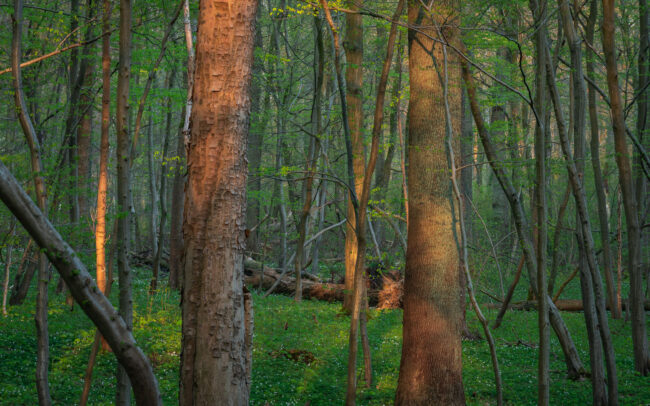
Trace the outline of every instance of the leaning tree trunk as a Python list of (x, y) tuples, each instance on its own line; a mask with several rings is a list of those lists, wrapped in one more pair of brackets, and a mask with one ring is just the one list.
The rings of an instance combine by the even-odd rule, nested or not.
[[(531, 287), (537, 293), (537, 265), (535, 259), (535, 251), (529, 233), (529, 226), (520, 197), (506, 173), (504, 166), (497, 153), (494, 145), (481, 115), (476, 93), (476, 86), (466, 59), (461, 59), (463, 78), (467, 89), (470, 106), (476, 127), (489, 163), (492, 168), (508, 199), (511, 209), (520, 245), (522, 249)], [(549, 320), (559, 340), (564, 353), (569, 377), (573, 379), (578, 379), (586, 373), (569, 332), (557, 308), (553, 303), (549, 301)], [(461, 46), (463, 53), (467, 55), (465, 48)]]
[(21, 187), (5, 166), (0, 161), (0, 198), (21, 223), (47, 256), (66, 283), (74, 299), (97, 327), (101, 334), (106, 338), (118, 361), (124, 368), (129, 377), (138, 384), (133, 387), (137, 405), (162, 405), (158, 384), (149, 361), (135, 341), (131, 331), (109, 301), (99, 290), (83, 263), (69, 245), (61, 237), (41, 211)]
[(184, 280), (182, 292), (182, 345), (179, 405), (212, 404), (248, 405), (250, 388), (249, 371), (250, 348), (247, 344), (252, 321), (245, 313), (245, 292), (243, 282), (243, 266), (247, 169), (246, 140), (249, 124), (250, 100), (249, 94), (253, 59), (254, 28), (257, 0), (231, 0), (223, 3), (201, 0), (197, 39), (195, 80), (191, 135), (188, 153), (188, 176), (186, 187), (184, 222)]
[[(34, 127), (28, 112), (25, 97), (22, 86), (22, 75), (20, 65), (21, 53), (23, 4), (22, 0), (14, 0), (14, 14), (12, 18), (12, 49), (11, 56), (15, 104), (18, 117), (30, 150), (32, 175), (34, 180), (34, 187), (39, 208), (43, 216), (47, 216), (47, 201), (45, 181), (43, 177), (43, 166), (39, 141)], [(49, 358), (48, 313), (48, 283), (49, 279), (47, 258), (45, 251), (40, 251), (38, 265), (38, 288), (35, 318), (37, 338), (36, 386), (40, 405), (50, 405), (52, 402), (49, 390), (48, 374)]]
[(614, 15), (614, 0), (603, 0), (603, 13), (602, 36), (603, 51), (605, 55), (608, 89), (609, 93), (614, 134), (614, 141), (616, 154), (615, 159), (618, 167), (619, 181), (623, 199), (628, 236), (628, 267), (630, 275), (630, 290), (629, 297), (632, 320), (632, 336), (635, 370), (644, 376), (650, 373), (650, 360), (648, 352), (648, 339), (646, 331), (646, 316), (643, 307), (643, 281), (641, 263), (640, 229), (638, 215), (638, 206), (633, 185), (633, 177), (627, 144), (625, 124), (622, 101), (618, 85), (618, 70), (616, 58)]
[[(459, 40), (458, 18), (454, 13), (457, 2), (453, 0), (437, 2), (433, 15), (417, 2), (409, 2), (408, 11), (409, 32), (410, 100), (408, 115), (409, 136), (408, 143), (409, 166), (408, 171), (409, 204), (408, 243), (405, 270), (404, 295), (403, 346), (395, 405), (429, 405), (434, 404), (465, 405), (462, 377), (461, 339), (460, 325), (462, 317), (458, 294), (460, 287), (458, 251), (456, 245), (450, 194), (449, 170), (445, 148), (445, 112), (442, 96), (432, 97), (442, 94), (441, 72), (436, 71), (443, 59), (442, 47), (431, 38), (440, 40), (437, 27), (446, 34), (446, 40), (455, 45)], [(453, 133), (460, 134), (461, 80), (457, 54), (450, 54), (448, 63), (450, 116)]]

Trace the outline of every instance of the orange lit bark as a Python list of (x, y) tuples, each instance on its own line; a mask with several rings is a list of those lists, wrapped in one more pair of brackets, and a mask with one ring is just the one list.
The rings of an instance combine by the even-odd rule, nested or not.
[(255, 16), (257, 8), (257, 0), (208, 1), (201, 0), (198, 22), (195, 79), (191, 117), (192, 126), (188, 152), (188, 176), (186, 187), (183, 232), (185, 240), (182, 297), (182, 344), (179, 405), (248, 405), (250, 386), (247, 361), (250, 355), (246, 340), (247, 332), (245, 310), (243, 267), (247, 167), (246, 142), (249, 124), (250, 100), (249, 94), (252, 70)]
[[(458, 293), (460, 288), (459, 259), (454, 235), (450, 194), (450, 175), (444, 143), (446, 121), (441, 81), (443, 56), (442, 47), (429, 37), (439, 38), (435, 25), (439, 25), (447, 40), (453, 43), (459, 40), (458, 20), (454, 14), (454, 0), (440, 1), (429, 11), (415, 1), (408, 2), (408, 23), (416, 28), (409, 32), (409, 70), (411, 89), (408, 116), (409, 133), (408, 146), (409, 165), (408, 170), (409, 205), (408, 242), (406, 259), (404, 292), (403, 346), (395, 405), (465, 405), (462, 378), (461, 336), (460, 325), (462, 316)], [(449, 101), (453, 132), (459, 135), (461, 96), (460, 68), (456, 54), (449, 54)]]

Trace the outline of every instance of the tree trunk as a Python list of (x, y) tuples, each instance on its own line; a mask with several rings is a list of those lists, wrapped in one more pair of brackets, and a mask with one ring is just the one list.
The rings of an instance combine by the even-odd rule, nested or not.
[(534, 224), (536, 246), (537, 284), (538, 327), (539, 339), (538, 364), (538, 405), (548, 405), (550, 394), (550, 338), (548, 308), (549, 297), (546, 277), (547, 231), (547, 214), (546, 191), (547, 187), (546, 172), (547, 168), (546, 161), (547, 157), (546, 130), (550, 123), (546, 113), (545, 100), (546, 93), (545, 68), (547, 55), (545, 55), (546, 41), (546, 27), (547, 5), (546, 0), (531, 0), (531, 10), (536, 22), (540, 25), (536, 28), (535, 41), (535, 72), (536, 84), (534, 105), (536, 121), (534, 146), (535, 160), (535, 177), (533, 206), (535, 223)]
[[(537, 293), (537, 265), (535, 261), (535, 252), (530, 238), (528, 221), (525, 215), (520, 197), (506, 174), (504, 167), (497, 154), (480, 112), (476, 94), (475, 84), (467, 60), (461, 59), (464, 80), (468, 93), (472, 114), (487, 158), (499, 182), (504, 190), (510, 205), (520, 245), (522, 249), (532, 290)], [(559, 313), (557, 307), (549, 302), (549, 320), (560, 342), (564, 353), (568, 371), (568, 376), (573, 379), (577, 379), (584, 375), (585, 371), (578, 355), (577, 350), (568, 330)]]
[(3, 286), (2, 312), (5, 317), (8, 315), (7, 308), (7, 300), (9, 283), (10, 275), (10, 268), (12, 264), (12, 254), (14, 242), (13, 241), (13, 237), (15, 229), (15, 221), (12, 220), (12, 224), (10, 230), (8, 238), (9, 239), (7, 247), (7, 251), (5, 261), (5, 276)]
[(100, 292), (84, 264), (46, 218), (42, 212), (20, 186), (4, 165), (0, 162), (0, 198), (21, 223), (31, 236), (47, 255), (47, 257), (64, 279), (75, 300), (96, 326), (109, 343), (118, 361), (125, 369), (132, 380), (139, 384), (134, 386), (135, 399), (138, 405), (162, 405), (162, 401), (158, 388), (158, 384), (148, 359), (137, 345), (130, 330), (105, 296)]
[(184, 181), (186, 170), (184, 163), (186, 156), (186, 146), (189, 141), (190, 130), (189, 130), (192, 105), (193, 82), (194, 70), (194, 54), (191, 23), (190, 19), (189, 0), (185, 0), (183, 5), (184, 23), (184, 31), (188, 56), (186, 73), (187, 77), (187, 89), (186, 101), (183, 111), (183, 123), (182, 132), (178, 133), (176, 154), (177, 162), (176, 160), (174, 181), (172, 189), (171, 222), (170, 234), (169, 285), (171, 289), (178, 289), (180, 286), (179, 279), (182, 275), (182, 267), (183, 235), (182, 228), (184, 205)]
[[(129, 104), (129, 82), (131, 66), (131, 35), (132, 4), (131, 0), (120, 0), (119, 51), (116, 115), (117, 149), (117, 198), (118, 226), (117, 230), (118, 250), (119, 304), (119, 312), (125, 323), (127, 329), (131, 331), (133, 323), (133, 310), (131, 282), (132, 278), (128, 263), (129, 231), (131, 210), (130, 187), (130, 140), (128, 124)], [(121, 406), (128, 406), (130, 402), (130, 382), (123, 366), (118, 366), (117, 376), (116, 405)]]
[(321, 25), (323, 21), (318, 17), (314, 17), (314, 44), (315, 48), (313, 65), (314, 75), (314, 95), (312, 104), (311, 119), (311, 136), (308, 136), (309, 142), (309, 148), (307, 152), (308, 159), (306, 167), (307, 173), (303, 186), (303, 205), (298, 226), (298, 241), (296, 247), (296, 255), (294, 267), (296, 282), (296, 290), (294, 299), (297, 301), (302, 301), (301, 274), (305, 260), (305, 249), (304, 244), (307, 231), (307, 223), (310, 217), (314, 179), (320, 152), (320, 137), (322, 129), (322, 118), (321, 105), (324, 67), (324, 54)]
[[(347, 13), (344, 45), (347, 64), (345, 75), (345, 83), (348, 118), (353, 156), (354, 186), (356, 195), (360, 196), (366, 164), (363, 135), (363, 31), (362, 14)], [(355, 224), (357, 223), (352, 199), (348, 195), (347, 211), (348, 223), (346, 229), (345, 252), (345, 281), (347, 293), (343, 307), (348, 312), (353, 311), (354, 274), (358, 255), (365, 255), (365, 252), (360, 252), (356, 241)], [(360, 10), (363, 6), (363, 0), (348, 0), (348, 7), (352, 10)]]
[[(22, 75), (20, 65), (21, 56), (23, 4), (22, 0), (14, 0), (14, 13), (12, 17), (12, 43), (11, 56), (15, 105), (20, 124), (30, 149), (32, 174), (34, 182), (34, 188), (39, 207), (43, 216), (47, 216), (47, 201), (45, 181), (42, 175), (44, 171), (41, 156), (40, 143), (28, 112), (22, 85)], [(52, 401), (50, 395), (48, 377), (49, 355), (48, 318), (48, 264), (45, 252), (41, 251), (39, 255), (38, 266), (38, 288), (35, 317), (37, 336), (36, 386), (40, 405), (50, 405)]]
[[(596, 99), (596, 91), (593, 86), (588, 85), (588, 105), (591, 138), (590, 143), (591, 161), (594, 177), (594, 185), (596, 193), (598, 214), (603, 255), (603, 269), (607, 286), (607, 301), (610, 305), (612, 318), (617, 319), (621, 319), (621, 310), (619, 306), (614, 306), (616, 303), (616, 288), (614, 280), (613, 259), (609, 239), (609, 228), (607, 212), (607, 198), (605, 192), (604, 182), (600, 160), (600, 147), (598, 115)], [(591, 0), (589, 15), (586, 28), (586, 39), (588, 43), (594, 44), (594, 35), (597, 17), (598, 17), (598, 4), (597, 0)], [(586, 58), (586, 73), (589, 78), (595, 81), (594, 56)]]
[(179, 404), (183, 405), (206, 404), (221, 404), (248, 405), (250, 387), (246, 343), (243, 267), (247, 168), (246, 155), (246, 140), (249, 124), (250, 100), (249, 94), (253, 57), (254, 27), (257, 4), (256, 0), (219, 2), (201, 0), (198, 26), (192, 131), (188, 153), (188, 179), (186, 185), (184, 224), (184, 282), (182, 292), (182, 348)]
[(644, 376), (650, 373), (650, 359), (648, 355), (648, 339), (646, 331), (646, 316), (643, 307), (643, 280), (641, 266), (639, 212), (633, 184), (633, 179), (625, 131), (625, 125), (622, 102), (618, 85), (618, 73), (615, 44), (614, 7), (614, 0), (603, 0), (603, 13), (602, 36), (603, 51), (605, 55), (608, 89), (610, 98), (615, 144), (616, 160), (625, 213), (628, 236), (628, 267), (630, 275), (630, 307), (632, 318), (632, 336), (635, 370)]
[[(605, 296), (603, 289), (601, 276), (596, 257), (589, 216), (586, 196), (581, 179), (584, 171), (585, 129), (585, 117), (586, 95), (582, 67), (582, 57), (581, 40), (574, 25), (567, 0), (559, 0), (560, 11), (571, 54), (571, 65), (573, 73), (574, 99), (573, 103), (574, 113), (575, 161), (570, 151), (568, 133), (562, 115), (560, 101), (551, 65), (547, 63), (546, 70), (561, 142), (562, 151), (564, 155), (577, 210), (579, 226), (576, 227), (581, 249), (584, 254), (589, 274), (582, 275), (583, 294), (585, 294), (585, 313), (588, 329), (590, 324), (599, 330), (593, 332), (593, 336), (599, 333), (607, 369), (608, 401), (602, 398), (604, 391), (602, 377), (602, 371), (598, 371), (598, 381), (594, 381), (594, 400), (596, 404), (606, 403), (613, 405), (618, 405), (618, 388), (613, 344), (608, 324)], [(592, 340), (592, 355), (598, 350), (598, 340)], [(592, 368), (596, 368), (595, 362), (599, 362), (601, 358), (594, 355)], [(546, 46), (547, 56), (551, 54)], [(602, 363), (596, 367), (602, 370)]]
[[(102, 53), (102, 93), (101, 130), (97, 196), (95, 235), (96, 257), (96, 282), (101, 292), (105, 294), (112, 280), (107, 283), (105, 246), (106, 242), (106, 223), (108, 180), (109, 142), (110, 110), (110, 76), (111, 72), (110, 49), (110, 21), (112, 10), (110, 0), (103, 0), (103, 11), (102, 20), (103, 26)], [(102, 349), (108, 350), (108, 344), (102, 336)]]
[[(450, 198), (449, 170), (444, 146), (445, 126), (445, 109), (440, 96), (442, 89), (441, 77), (435, 66), (440, 66), (443, 59), (442, 47), (429, 38), (441, 39), (437, 27), (445, 33), (445, 40), (455, 44), (459, 42), (458, 16), (453, 14), (457, 2), (450, 0), (436, 3), (435, 14), (416, 2), (409, 2), (408, 23), (419, 30), (409, 30), (410, 101), (408, 115), (409, 138), (408, 143), (409, 166), (408, 171), (409, 204), (408, 243), (405, 270), (404, 295), (403, 344), (395, 405), (429, 405), (434, 404), (465, 405), (462, 377), (461, 338), (460, 324), (462, 317), (458, 294), (460, 287), (458, 250), (456, 246)], [(457, 54), (449, 55), (449, 104), (452, 108), (450, 125), (456, 134), (460, 132), (461, 80)]]

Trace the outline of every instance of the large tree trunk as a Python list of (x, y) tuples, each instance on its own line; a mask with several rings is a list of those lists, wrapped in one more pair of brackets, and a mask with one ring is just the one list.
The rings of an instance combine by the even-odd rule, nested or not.
[(246, 140), (249, 124), (250, 100), (249, 93), (253, 58), (254, 26), (257, 4), (256, 0), (217, 2), (201, 0), (198, 23), (197, 52), (191, 136), (188, 153), (188, 179), (186, 185), (184, 224), (184, 282), (182, 292), (182, 314), (183, 318), (180, 390), (180, 405), (212, 404), (248, 405), (250, 386), (247, 358), (243, 271), (247, 165), (246, 158)]
[(628, 267), (630, 275), (630, 307), (632, 318), (632, 336), (635, 370), (644, 376), (650, 373), (650, 359), (648, 355), (648, 339), (646, 331), (646, 316), (643, 307), (643, 278), (640, 264), (641, 258), (640, 231), (637, 200), (633, 186), (633, 179), (625, 131), (625, 123), (620, 92), (618, 86), (618, 73), (615, 44), (614, 7), (614, 0), (603, 0), (603, 14), (602, 35), (603, 51), (605, 55), (608, 87), (611, 107), (616, 153), (615, 157), (618, 168), (619, 181), (623, 199), (628, 235)]
[[(445, 112), (442, 97), (442, 84), (435, 65), (440, 66), (443, 58), (442, 47), (429, 38), (441, 38), (436, 26), (445, 33), (447, 42), (457, 43), (459, 39), (458, 18), (453, 14), (457, 2), (450, 0), (436, 3), (435, 15), (414, 0), (408, 3), (408, 24), (419, 29), (409, 31), (409, 70), (411, 91), (408, 118), (409, 133), (408, 146), (409, 165), (408, 170), (409, 205), (408, 244), (406, 259), (404, 297), (403, 345), (395, 404), (400, 405), (429, 405), (434, 404), (465, 405), (462, 378), (461, 337), (460, 324), (462, 317), (458, 294), (460, 287), (458, 252), (454, 236), (447, 158), (444, 146), (445, 124)], [(452, 128), (454, 133), (460, 134), (461, 80), (457, 54), (449, 54), (448, 69)]]
[[(117, 231), (118, 251), (119, 305), (119, 312), (125, 323), (128, 330), (132, 330), (133, 318), (133, 309), (131, 281), (132, 277), (129, 267), (128, 261), (130, 213), (131, 204), (130, 193), (130, 141), (128, 123), (129, 97), (129, 82), (131, 66), (131, 27), (132, 7), (131, 0), (120, 0), (119, 49), (119, 55), (116, 114), (117, 146), (117, 201), (119, 214)], [(130, 382), (123, 367), (118, 366), (117, 378), (116, 401), (117, 406), (128, 406), (130, 402)]]

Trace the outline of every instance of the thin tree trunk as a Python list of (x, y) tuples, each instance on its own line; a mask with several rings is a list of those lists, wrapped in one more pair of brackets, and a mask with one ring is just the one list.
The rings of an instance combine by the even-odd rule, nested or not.
[[(154, 114), (150, 110), (147, 131), (147, 159), (149, 174), (149, 189), (151, 210), (150, 211), (150, 238), (152, 261), (153, 262), (158, 252), (158, 208), (158, 191), (156, 175), (158, 174), (154, 162), (153, 127), (152, 114)], [(152, 267), (151, 292), (155, 291), (154, 285), (156, 285), (157, 275), (158, 268)]]
[[(171, 96), (168, 96), (166, 106), (167, 111), (166, 116), (166, 121), (161, 160), (161, 168), (159, 193), (160, 215), (158, 229), (158, 235), (157, 248), (153, 257), (153, 277), (150, 286), (150, 293), (152, 294), (157, 290), (160, 267), (165, 238), (164, 230), (167, 218), (167, 185), (168, 163), (167, 158), (169, 147), (169, 141), (171, 137), (172, 119), (172, 103)], [(167, 79), (167, 88), (169, 92), (172, 88), (176, 70), (172, 70)]]
[[(28, 112), (22, 85), (22, 75), (20, 66), (22, 35), (23, 0), (14, 0), (14, 13), (12, 17), (12, 47), (11, 56), (15, 106), (20, 123), (30, 149), (32, 174), (34, 182), (34, 188), (39, 208), (45, 217), (47, 213), (47, 200), (40, 146), (37, 135)], [(35, 319), (37, 335), (37, 350), (36, 383), (39, 405), (50, 405), (52, 402), (49, 390), (48, 374), (49, 358), (48, 313), (48, 264), (45, 252), (41, 251), (39, 255), (38, 270), (38, 291), (37, 295)]]
[[(119, 303), (119, 312), (128, 330), (131, 331), (133, 323), (133, 310), (131, 282), (132, 278), (128, 262), (130, 211), (131, 206), (130, 195), (130, 141), (128, 123), (129, 99), (129, 82), (131, 66), (131, 33), (132, 5), (131, 0), (120, 0), (119, 45), (119, 54), (116, 115), (117, 145), (117, 197), (118, 227), (117, 231), (118, 249)], [(118, 366), (117, 377), (116, 406), (126, 406), (130, 405), (131, 384), (123, 366)]]
[(523, 268), (524, 262), (524, 256), (522, 255), (521, 259), (517, 268), (512, 284), (511, 284), (505, 297), (504, 297), (502, 305), (496, 317), (493, 325), (493, 329), (499, 328), (502, 322), (504, 316), (508, 308), (513, 296), (516, 287), (520, 279)]
[(619, 181), (623, 198), (628, 236), (628, 267), (630, 275), (630, 307), (632, 319), (632, 336), (635, 370), (644, 376), (650, 373), (650, 359), (648, 355), (648, 339), (646, 331), (646, 317), (643, 305), (643, 282), (640, 253), (640, 229), (638, 215), (638, 206), (633, 185), (633, 179), (625, 131), (625, 124), (620, 93), (618, 86), (618, 71), (616, 59), (614, 15), (614, 0), (603, 0), (602, 44), (606, 62), (607, 79), (613, 124), (615, 149), (616, 153), (615, 158), (618, 167)]
[(296, 255), (294, 267), (295, 273), (296, 286), (294, 299), (297, 301), (302, 301), (302, 279), (301, 275), (305, 259), (305, 249), (304, 244), (307, 231), (307, 223), (309, 219), (312, 203), (312, 195), (315, 172), (317, 168), (318, 158), (320, 151), (320, 137), (322, 129), (322, 116), (321, 105), (324, 65), (324, 54), (321, 25), (322, 21), (317, 15), (314, 19), (314, 44), (315, 48), (313, 65), (314, 75), (314, 95), (312, 104), (311, 119), (311, 135), (309, 138), (309, 145), (307, 167), (307, 177), (304, 182), (303, 189), (303, 205), (298, 226), (298, 241), (296, 247)]
[[(537, 268), (533, 246), (528, 233), (529, 228), (528, 221), (525, 215), (520, 197), (506, 174), (505, 170), (497, 154), (480, 112), (477, 100), (475, 84), (467, 61), (461, 58), (461, 62), (463, 70), (463, 76), (467, 89), (472, 113), (476, 127), (489, 163), (495, 170), (495, 174), (505, 192), (509, 202), (515, 223), (516, 229), (525, 260), (531, 286), (534, 292), (537, 292)], [(584, 375), (585, 371), (569, 332), (555, 304), (549, 303), (549, 320), (559, 340), (564, 353), (569, 377), (573, 379), (577, 379)], [(461, 45), (461, 50), (465, 49)]]
[[(345, 84), (348, 119), (352, 148), (353, 160), (354, 182), (351, 186), (355, 188), (356, 197), (360, 196), (362, 192), (363, 178), (366, 167), (366, 163), (363, 132), (363, 32), (362, 15), (357, 13), (347, 13), (346, 18), (344, 47), (347, 64), (345, 74)], [(347, 211), (348, 223), (346, 227), (345, 254), (345, 282), (346, 290), (343, 307), (348, 312), (352, 313), (354, 304), (354, 291), (356, 262), (359, 256), (365, 256), (365, 252), (361, 251), (357, 243), (357, 226), (356, 213), (351, 196), (348, 196)], [(347, 3), (350, 10), (357, 11), (363, 7), (363, 0), (348, 0)]]
[(196, 61), (192, 133), (189, 146), (184, 221), (184, 272), (182, 295), (182, 347), (179, 403), (183, 406), (199, 404), (214, 405), (220, 404), (248, 405), (250, 388), (246, 340), (250, 333), (246, 327), (243, 270), (247, 167), (246, 156), (246, 138), (249, 126), (250, 100), (249, 94), (253, 60), (255, 19), (257, 0), (233, 0), (218, 3), (201, 0), (199, 10)]
[(550, 396), (550, 336), (548, 310), (549, 295), (546, 277), (547, 231), (547, 214), (546, 191), (547, 187), (546, 174), (547, 167), (546, 162), (547, 157), (546, 130), (550, 123), (547, 117), (545, 105), (546, 87), (544, 71), (547, 56), (545, 52), (546, 44), (546, 27), (547, 5), (546, 0), (531, 0), (531, 10), (534, 16), (536, 24), (535, 45), (535, 60), (536, 68), (535, 73), (536, 83), (534, 107), (537, 108), (534, 146), (536, 175), (534, 188), (535, 192), (533, 204), (535, 222), (534, 226), (536, 241), (537, 293), (539, 346), (538, 355), (538, 396), (537, 405), (548, 405)]
[[(574, 135), (576, 143), (575, 153), (577, 158), (581, 163), (579, 168), (571, 155), (568, 137), (568, 132), (563, 121), (560, 101), (555, 82), (555, 78), (549, 62), (546, 67), (549, 89), (552, 97), (561, 145), (566, 164), (579, 218), (578, 236), (585, 254), (590, 275), (586, 278), (583, 293), (594, 294), (593, 299), (585, 298), (585, 318), (590, 316), (587, 307), (591, 307), (591, 300), (595, 305), (595, 317), (599, 321), (593, 320), (593, 325), (598, 328), (602, 344), (607, 369), (608, 403), (600, 397), (605, 391), (597, 387), (602, 385), (602, 380), (593, 383), (594, 387), (594, 399), (596, 403), (618, 404), (618, 386), (613, 344), (608, 324), (605, 296), (603, 289), (600, 271), (596, 257), (589, 216), (586, 196), (581, 179), (584, 159), (585, 119), (586, 94), (582, 70), (582, 59), (581, 40), (576, 31), (567, 0), (558, 0), (564, 28), (571, 53), (571, 63), (574, 76)], [(546, 46), (547, 57), (551, 54)], [(592, 341), (595, 347), (596, 341)]]
[(563, 228), (563, 222), (568, 204), (571, 191), (571, 187), (568, 183), (558, 210), (557, 218), (555, 228), (553, 235), (552, 255), (551, 266), (548, 284), (548, 290), (550, 296), (553, 293), (559, 267), (560, 242), (560, 238), (565, 231)]
[(172, 191), (171, 217), (170, 240), (170, 254), (169, 265), (170, 269), (169, 280), (169, 286), (173, 289), (177, 289), (181, 286), (179, 279), (182, 274), (183, 235), (182, 228), (184, 205), (184, 179), (185, 167), (182, 163), (186, 160), (186, 146), (189, 141), (190, 132), (189, 128), (192, 105), (192, 99), (194, 76), (194, 53), (189, 6), (189, 0), (184, 0), (183, 6), (184, 22), (184, 31), (186, 43), (186, 48), (188, 56), (186, 73), (187, 77), (187, 92), (185, 105), (183, 109), (183, 124), (182, 131), (178, 136), (176, 153), (178, 160), (175, 166), (175, 173)]
[[(609, 227), (607, 213), (607, 198), (605, 193), (604, 182), (600, 160), (598, 110), (596, 99), (596, 92), (593, 86), (588, 86), (588, 106), (591, 136), (590, 143), (591, 161), (594, 177), (594, 185), (596, 193), (601, 240), (603, 255), (603, 269), (607, 286), (607, 301), (610, 305), (612, 318), (617, 319), (621, 318), (621, 307), (616, 305), (616, 288), (614, 279), (613, 260), (609, 239)], [(594, 34), (598, 11), (597, 0), (591, 0), (589, 16), (586, 29), (586, 39), (588, 43), (594, 44)], [(586, 74), (590, 79), (595, 80), (594, 62), (595, 54), (593, 56), (586, 58)]]
[(157, 58), (152, 67), (150, 68), (148, 77), (144, 87), (143, 92), (139, 100), (137, 112), (135, 120), (133, 137), (131, 151), (131, 162), (134, 158), (137, 147), (141, 125), (147, 98), (155, 77), (155, 75), (166, 51), (167, 43), (175, 23), (178, 18), (186, 0), (180, 0), (176, 9), (175, 9), (171, 19), (166, 28), (159, 48), (159, 53)]
[(5, 317), (8, 315), (6, 304), (7, 304), (7, 299), (9, 283), (10, 269), (12, 262), (13, 241), (13, 237), (15, 229), (15, 220), (12, 220), (10, 231), (8, 237), (9, 241), (8, 241), (6, 257), (5, 270), (5, 276), (3, 286), (2, 312)]
[[(111, 72), (110, 49), (110, 20), (112, 12), (112, 6), (110, 0), (103, 0), (103, 13), (102, 17), (103, 29), (102, 50), (102, 96), (101, 127), (100, 149), (97, 196), (95, 235), (96, 257), (96, 280), (98, 287), (102, 293), (106, 294), (110, 283), (107, 284), (105, 251), (106, 237), (106, 223), (108, 180), (109, 142), (110, 110), (110, 76)], [(107, 351), (110, 347), (102, 336), (102, 348)]]
[(0, 199), (17, 218), (46, 254), (48, 258), (64, 279), (76, 301), (108, 341), (119, 363), (123, 366), (133, 381), (140, 383), (134, 387), (135, 398), (138, 405), (162, 405), (162, 401), (158, 388), (158, 384), (149, 361), (135, 341), (131, 332), (105, 296), (100, 292), (84, 264), (46, 218), (42, 212), (25, 192), (4, 165), (0, 161)]

